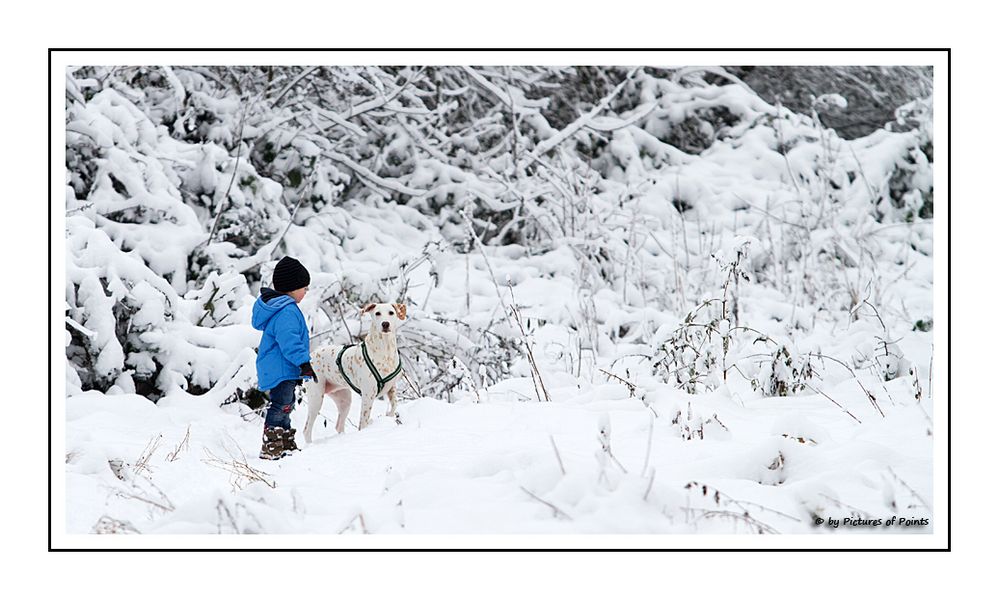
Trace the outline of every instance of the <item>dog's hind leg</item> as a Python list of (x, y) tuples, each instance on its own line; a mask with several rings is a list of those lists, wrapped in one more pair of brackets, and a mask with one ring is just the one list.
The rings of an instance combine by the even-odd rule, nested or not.
[(341, 388), (331, 393), (338, 410), (338, 416), (336, 426), (337, 433), (343, 433), (345, 424), (352, 401), (351, 390), (347, 388)]
[(316, 381), (310, 381), (303, 384), (305, 388), (308, 405), (308, 413), (304, 429), (304, 435), (306, 442), (312, 443), (312, 434), (315, 421), (320, 412), (324, 398), (324, 382)]

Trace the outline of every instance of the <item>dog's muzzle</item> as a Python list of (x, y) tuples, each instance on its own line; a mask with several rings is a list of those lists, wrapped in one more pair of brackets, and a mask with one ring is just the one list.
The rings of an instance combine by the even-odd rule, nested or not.
[(382, 324), (382, 328), (385, 332), (389, 331), (390, 327), (390, 323), (388, 322), (383, 322)]

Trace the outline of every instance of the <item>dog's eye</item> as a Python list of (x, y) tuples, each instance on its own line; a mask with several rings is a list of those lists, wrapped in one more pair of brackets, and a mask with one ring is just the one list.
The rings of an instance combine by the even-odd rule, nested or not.
[(391, 311), (390, 310), (389, 315), (394, 315), (395, 313)]
[(376, 316), (380, 316), (381, 313), (380, 312), (376, 312)]

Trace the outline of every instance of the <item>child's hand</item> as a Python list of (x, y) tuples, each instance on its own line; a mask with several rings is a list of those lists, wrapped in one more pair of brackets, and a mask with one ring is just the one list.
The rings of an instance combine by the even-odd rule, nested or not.
[(316, 375), (310, 362), (307, 362), (300, 365), (300, 374), (302, 378), (308, 380), (315, 379)]

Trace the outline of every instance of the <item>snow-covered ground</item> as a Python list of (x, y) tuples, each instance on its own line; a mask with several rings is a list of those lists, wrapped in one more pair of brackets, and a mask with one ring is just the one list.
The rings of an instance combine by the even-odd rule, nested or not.
[[(203, 97), (223, 123), (203, 144), (177, 141), (142, 102), (170, 103), (150, 91), (141, 101), (109, 88), (72, 105), (66, 142), (76, 150), (67, 183), (66, 525), (68, 533), (925, 533), (933, 531), (933, 329), (932, 110), (918, 101), (898, 113), (910, 125), (844, 141), (809, 117), (773, 107), (739, 85), (690, 84), (640, 75), (626, 91), (635, 105), (595, 117), (569, 136), (604, 138), (591, 162), (559, 150), (546, 168), (530, 173), (506, 153), (481, 159), (456, 151), (461, 169), (406, 128), (391, 146), (410, 166), (385, 184), (414, 194), (405, 201), (362, 191), (341, 199), (345, 175), (326, 162), (316, 169), (311, 206), (293, 207), (281, 185), (228, 155), (220, 144), (235, 139), (239, 103)], [(312, 273), (310, 292), (301, 305), (314, 334), (313, 344), (342, 343), (366, 327), (356, 310), (366, 301), (405, 302), (410, 308), (398, 342), (412, 383), (401, 390), (399, 422), (383, 415), (359, 432), (356, 398), (345, 434), (334, 434), (335, 408), (327, 402), (313, 444), (278, 462), (259, 460), (262, 416), (233, 397), (253, 388), (256, 333), (249, 325), (250, 308), (262, 280), (283, 254), (297, 257)], [(214, 224), (213, 204), (239, 172), (235, 217), (220, 228), (254, 247), (240, 248), (219, 238), (202, 247)], [(322, 139), (275, 130), (292, 153), (281, 168), (320, 154)], [(562, 136), (524, 109), (539, 138), (523, 140), (544, 155)], [(872, 528), (843, 522), (894, 518), (929, 522)], [(512, 212), (509, 237), (490, 229), (490, 219)], [(189, 92), (198, 80), (178, 71), (169, 85)], [(239, 231), (239, 222), (263, 215), (264, 230)], [(207, 265), (189, 280), (195, 254)], [(301, 431), (305, 406), (291, 416)], [(95, 181), (85, 196), (78, 180)]]
[[(155, 406), (141, 396), (86, 393), (68, 399), (67, 529), (74, 533), (89, 533), (98, 522), (124, 533), (133, 528), (142, 533), (737, 533), (745, 532), (828, 533), (833, 529), (813, 526), (813, 518), (931, 517), (923, 502), (931, 487), (931, 442), (924, 413), (912, 402), (898, 402), (883, 419), (858, 399), (844, 407), (866, 418), (861, 426), (819, 394), (786, 398), (738, 398), (722, 391), (693, 399), (666, 386), (650, 387), (648, 406), (616, 383), (552, 386), (553, 402), (523, 401), (531, 382), (515, 381), (484, 393), (482, 403), (466, 400), (450, 404), (426, 397), (404, 403), (400, 407), (401, 424), (381, 415), (369, 429), (335, 434), (330, 413), (330, 426), (318, 428), (315, 442), (293, 456), (275, 462), (259, 460), (260, 424), (243, 420), (238, 409), (221, 409), (202, 398), (172, 398)], [(610, 453), (604, 452), (599, 433), (607, 423)], [(686, 440), (687, 430), (703, 427), (704, 439)], [(930, 527), (896, 527), (893, 532), (928, 532)], [(293, 425), (301, 427), (304, 410), (293, 412)], [(842, 526), (839, 531), (871, 532), (871, 528)], [(357, 423), (356, 401), (350, 419)], [(899, 399), (907, 392), (896, 384)]]

